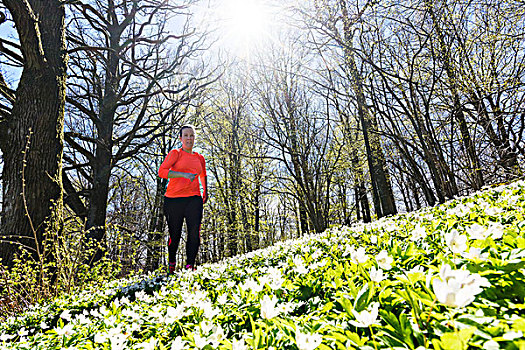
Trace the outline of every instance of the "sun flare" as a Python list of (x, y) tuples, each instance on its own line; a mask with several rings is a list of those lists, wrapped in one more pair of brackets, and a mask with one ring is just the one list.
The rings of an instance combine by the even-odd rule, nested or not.
[(222, 8), (221, 20), (224, 33), (223, 41), (236, 50), (245, 51), (249, 50), (265, 39), (268, 35), (271, 23), (268, 8), (262, 0), (224, 0)]

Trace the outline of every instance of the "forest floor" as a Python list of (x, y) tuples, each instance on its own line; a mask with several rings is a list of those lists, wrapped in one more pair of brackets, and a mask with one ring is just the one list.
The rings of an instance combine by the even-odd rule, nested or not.
[(467, 197), (460, 197), (435, 207), (381, 219), (371, 223), (331, 228), (325, 232), (279, 243), (273, 246), (212, 264), (207, 264), (192, 272), (179, 272), (172, 276), (149, 275), (111, 281), (106, 286), (59, 298), (48, 304), (36, 306), (17, 317), (11, 317), (0, 326), (0, 349), (22, 348), (29, 349), (236, 349), (525, 349), (525, 181), (518, 181), (511, 184), (485, 189)]

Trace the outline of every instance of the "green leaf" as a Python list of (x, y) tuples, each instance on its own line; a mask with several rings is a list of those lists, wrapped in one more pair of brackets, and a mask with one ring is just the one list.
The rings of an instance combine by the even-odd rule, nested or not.
[(354, 307), (357, 312), (360, 312), (367, 308), (375, 292), (373, 283), (368, 283), (363, 286), (363, 287), (359, 292), (356, 299)]
[(445, 333), (443, 334), (438, 342), (440, 349), (447, 350), (466, 350), (468, 347), (468, 342), (476, 330), (476, 327), (468, 327), (470, 328), (463, 329), (455, 332)]
[(339, 303), (342, 307), (347, 313), (347, 314), (352, 315), (352, 313), (351, 311), (353, 310), (352, 303), (348, 297), (349, 296), (342, 296), (341, 298), (337, 299), (337, 303)]
[(388, 311), (384, 310), (379, 311), (381, 318), (389, 325), (382, 330), (397, 340), (403, 344), (408, 345), (412, 349), (414, 348), (414, 344), (412, 338), (412, 326), (409, 321), (406, 315), (402, 314), (398, 317), (392, 313)]
[(516, 331), (520, 331), (525, 332), (525, 320), (524, 318), (520, 318), (516, 320), (515, 320), (513, 324), (512, 329)]
[(516, 241), (517, 245), (517, 248), (521, 249), (525, 249), (525, 238), (521, 237), (517, 237)]

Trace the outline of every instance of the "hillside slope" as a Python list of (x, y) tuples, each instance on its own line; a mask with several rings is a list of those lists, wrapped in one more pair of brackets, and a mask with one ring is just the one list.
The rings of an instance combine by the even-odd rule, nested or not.
[(65, 297), (47, 305), (35, 307), (18, 318), (12, 318), (0, 326), (0, 348), (51, 349), (61, 348), (78, 349), (308, 349), (525, 349), (525, 213), (525, 181), (518, 181), (509, 185), (486, 189), (468, 197), (457, 198), (442, 205), (365, 224), (330, 229), (321, 234), (290, 241), (215, 264), (201, 266), (197, 272), (180, 273), (168, 279), (153, 276), (111, 282), (103, 289), (86, 291), (78, 295)]

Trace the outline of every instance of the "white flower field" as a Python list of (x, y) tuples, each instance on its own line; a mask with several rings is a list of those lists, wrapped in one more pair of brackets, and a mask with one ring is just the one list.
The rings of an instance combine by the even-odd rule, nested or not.
[(103, 288), (64, 297), (46, 305), (36, 306), (16, 318), (10, 318), (0, 326), (0, 349), (193, 349), (369, 349), (525, 349), (525, 181), (520, 181), (507, 185), (486, 189), (468, 197), (457, 198), (442, 205), (365, 224), (332, 228), (323, 233), (289, 241), (215, 264), (202, 265), (195, 272), (180, 272), (172, 277), (148, 276), (110, 282)]

